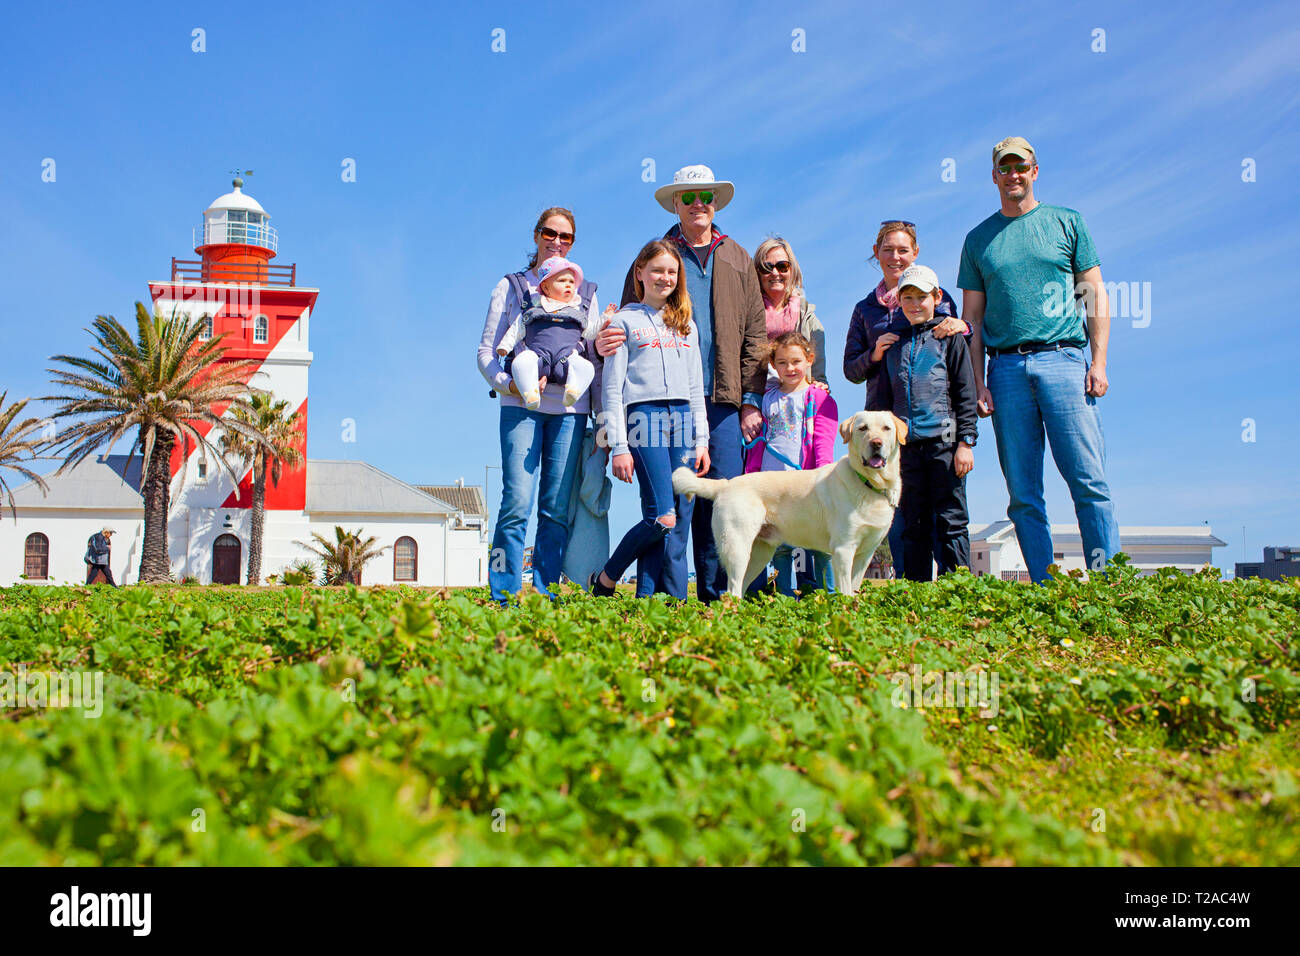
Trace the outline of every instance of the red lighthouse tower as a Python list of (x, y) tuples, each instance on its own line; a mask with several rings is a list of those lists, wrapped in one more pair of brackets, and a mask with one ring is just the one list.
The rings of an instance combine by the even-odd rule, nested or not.
[[(266, 487), (266, 510), (303, 511), (306, 505), (306, 473), (305, 456), (308, 374), (312, 357), (308, 340), (310, 314), (320, 290), (296, 286), (296, 265), (272, 264), (278, 252), (278, 236), (261, 204), (242, 192), (243, 179), (235, 178), (232, 191), (215, 199), (203, 213), (202, 235), (194, 237), (198, 260), (171, 259), (171, 280), (149, 282), (154, 307), (169, 316), (173, 310), (204, 322), (203, 338), (222, 336), (226, 360), (253, 359), (259, 363), (247, 380), (252, 387), (271, 392), (276, 400), (288, 400), (302, 420), (303, 466), (283, 473), (279, 485)], [(175, 490), (190, 501), (221, 509), (242, 509), (252, 507), (251, 468), (245, 469), (237, 486), (216, 462), (203, 461), (198, 449), (176, 447), (171, 464), (174, 476), (185, 464), (185, 488)]]

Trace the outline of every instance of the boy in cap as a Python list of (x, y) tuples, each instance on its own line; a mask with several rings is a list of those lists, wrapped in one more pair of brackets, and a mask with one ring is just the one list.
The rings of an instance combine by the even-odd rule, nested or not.
[[(511, 376), (527, 408), (537, 410), (541, 402), (540, 379), (565, 384), (564, 405), (571, 408), (591, 384), (595, 375), (595, 365), (580, 354), (581, 340), (594, 338), (598, 327), (595, 322), (590, 323), (578, 293), (583, 281), (583, 273), (579, 266), (560, 256), (552, 256), (538, 267), (540, 302), (525, 309), (497, 345), (497, 354), (503, 357), (502, 366)], [(522, 339), (523, 347), (511, 358), (507, 357)]]
[(973, 450), (977, 437), (976, 389), (969, 348), (963, 335), (936, 338), (932, 332), (939, 322), (934, 312), (943, 295), (935, 272), (915, 263), (904, 271), (898, 282), (899, 304), (910, 325), (895, 344), (877, 344), (872, 359), (884, 363), (880, 383), (882, 404), (908, 425), (907, 439), (901, 453), (904, 560), (904, 577), (916, 581), (932, 581), (932, 556), (940, 574), (969, 565), (968, 515), (965, 492), (965, 476), (973, 467)]

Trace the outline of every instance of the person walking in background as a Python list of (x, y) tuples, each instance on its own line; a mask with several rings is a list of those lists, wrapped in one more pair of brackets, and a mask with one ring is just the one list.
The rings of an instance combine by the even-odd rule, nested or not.
[(87, 566), (87, 584), (104, 583), (117, 587), (111, 568), (111, 536), (115, 533), (113, 528), (106, 526), (100, 531), (95, 533), (88, 540), (88, 548), (84, 559)]
[[(866, 383), (866, 411), (890, 410), (878, 395), (881, 362), (873, 358), (881, 341), (888, 347), (897, 342), (911, 326), (898, 304), (898, 281), (903, 272), (916, 261), (919, 250), (915, 223), (896, 219), (882, 221), (873, 248), (873, 257), (882, 272), (881, 280), (874, 290), (856, 304), (851, 315), (845, 345), (843, 371), (846, 378), (854, 384)], [(957, 318), (956, 303), (948, 292), (941, 290), (942, 296), (934, 312), (941, 320), (931, 333), (938, 340), (960, 332), (969, 336), (971, 331), (968, 324)], [(900, 507), (895, 513), (888, 540), (896, 576), (901, 573), (905, 560), (905, 543), (903, 539), (903, 512)]]
[(674, 242), (654, 240), (643, 248), (632, 265), (638, 303), (626, 306), (611, 318), (611, 327), (621, 329), (627, 342), (607, 358), (603, 381), (606, 439), (612, 451), (613, 473), (619, 480), (630, 483), (634, 474), (639, 482), (643, 520), (627, 532), (603, 568), (587, 582), (593, 595), (613, 596), (617, 582), (633, 561), (639, 561), (637, 597), (646, 597), (661, 589), (661, 581), (672, 582), (671, 596), (686, 600), (687, 569), (684, 550), (668, 553), (665, 540), (677, 524), (688, 500), (672, 490), (672, 470), (693, 463), (697, 474), (708, 474), (710, 464), (708, 419), (705, 406), (699, 333), (691, 319), (692, 304), (682, 277), (682, 260)]
[[(680, 252), (693, 317), (699, 334), (709, 446), (710, 478), (730, 479), (743, 471), (742, 440), (752, 440), (762, 428), (761, 401), (766, 387), (768, 346), (763, 298), (749, 253), (714, 225), (714, 217), (734, 196), (734, 184), (717, 180), (709, 166), (695, 165), (677, 170), (673, 182), (657, 189), (654, 196), (663, 208), (679, 217), (664, 237)], [(726, 574), (717, 556), (712, 527), (713, 502), (698, 499), (685, 502), (666, 541), (667, 556), (661, 568), (666, 576), (684, 568), (688, 537), (692, 540), (698, 599), (708, 602), (717, 601), (727, 586)], [(611, 324), (597, 336), (597, 352), (609, 357), (624, 340), (624, 331)], [(633, 270), (629, 270), (621, 299), (624, 305), (638, 301)], [(662, 580), (657, 590), (672, 594), (683, 593), (686, 581)]]
[(907, 427), (907, 440), (901, 451), (902, 485), (901, 511), (904, 517), (904, 577), (913, 581), (933, 581), (933, 562), (941, 575), (960, 567), (970, 568), (969, 521), (965, 491), (965, 476), (973, 467), (973, 451), (977, 438), (975, 383), (966, 338), (958, 335), (940, 339), (933, 334), (941, 320), (935, 315), (943, 294), (934, 271), (916, 263), (903, 272), (898, 281), (899, 304), (910, 325), (896, 345), (878, 339), (873, 359), (883, 363), (878, 397)]
[[(1111, 496), (1104, 472), (1104, 442), (1097, 400), (1108, 392), (1107, 362), (1110, 316), (1097, 253), (1083, 217), (1076, 210), (1038, 202), (1033, 191), (1039, 172), (1035, 149), (1023, 137), (1008, 137), (994, 146), (992, 178), (999, 191), (1002, 207), (968, 233), (962, 248), (958, 284), (963, 292), (962, 314), (972, 326), (971, 347), (980, 416), (992, 416), (999, 460), (1009, 491), (1009, 512), (1032, 581), (1046, 580), (1053, 550), (1043, 491), (1044, 436), (1073, 499), (1087, 566), (1098, 571), (1121, 549)], [(1083, 309), (1076, 307), (1076, 295), (1082, 295)], [(984, 348), (989, 356), (986, 374)]]
[[(535, 247), (525, 271), (508, 274), (494, 287), (478, 350), (478, 368), (500, 401), (500, 436), (502, 459), (502, 497), (490, 554), (488, 579), (492, 599), (502, 605), (522, 588), (524, 539), (536, 494), (538, 498), (538, 518), (533, 555), (533, 582), (538, 591), (551, 597), (550, 587), (558, 583), (567, 544), (571, 493), (579, 468), (584, 423), (589, 412), (599, 410), (600, 362), (590, 342), (583, 340), (581, 353), (595, 365), (595, 382), (569, 406), (564, 403), (564, 386), (540, 381), (540, 403), (536, 409), (527, 408), (510, 374), (503, 368), (496, 347), (524, 312), (540, 302), (538, 266), (550, 258), (565, 256), (575, 241), (575, 220), (571, 210), (553, 206), (540, 214), (533, 232)], [(583, 312), (594, 322), (600, 321), (594, 283), (581, 281), (576, 292)]]

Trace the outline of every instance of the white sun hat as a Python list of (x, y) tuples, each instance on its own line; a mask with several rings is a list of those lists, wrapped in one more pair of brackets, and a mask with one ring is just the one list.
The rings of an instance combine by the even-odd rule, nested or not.
[(698, 189), (712, 190), (715, 194), (714, 201), (715, 210), (721, 210), (730, 202), (734, 195), (734, 184), (726, 181), (717, 181), (712, 170), (704, 165), (690, 165), (675, 171), (673, 182), (660, 187), (654, 193), (655, 198), (663, 208), (672, 213), (676, 212), (673, 202), (675, 195), (682, 192)]

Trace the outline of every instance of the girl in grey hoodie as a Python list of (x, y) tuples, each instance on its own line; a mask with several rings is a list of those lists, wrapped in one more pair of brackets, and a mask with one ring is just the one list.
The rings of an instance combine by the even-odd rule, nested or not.
[(708, 422), (704, 404), (702, 358), (679, 254), (670, 243), (656, 239), (643, 248), (632, 266), (638, 302), (613, 315), (610, 326), (623, 329), (627, 338), (617, 352), (605, 359), (603, 384), (603, 441), (611, 448), (614, 477), (629, 483), (635, 473), (640, 487), (643, 520), (627, 532), (602, 570), (592, 575), (588, 584), (594, 595), (613, 595), (614, 586), (633, 561), (639, 560), (637, 597), (650, 596), (666, 560), (682, 565), (667, 579), (681, 583), (678, 598), (685, 600), (685, 554), (668, 556), (664, 540), (677, 520), (690, 520), (690, 503), (673, 493), (671, 473), (683, 464), (693, 465), (697, 475), (709, 472)]

